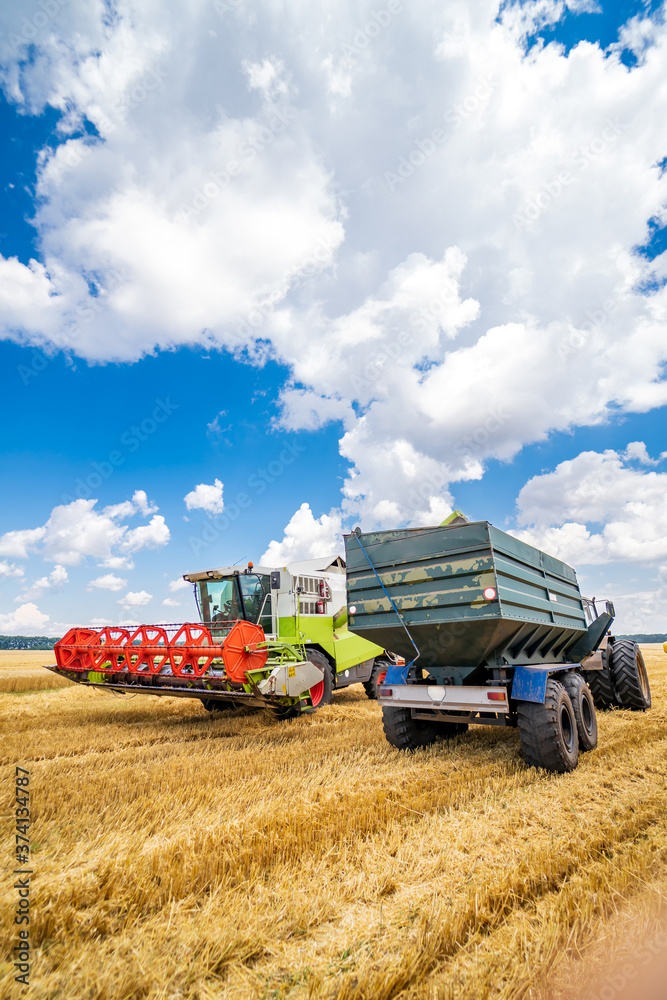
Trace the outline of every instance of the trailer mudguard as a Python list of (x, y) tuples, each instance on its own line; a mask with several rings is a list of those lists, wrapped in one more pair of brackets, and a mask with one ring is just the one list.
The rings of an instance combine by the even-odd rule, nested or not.
[(514, 670), (510, 698), (516, 701), (524, 701), (544, 704), (546, 696), (546, 686), (548, 677), (553, 673), (565, 671), (580, 667), (579, 663), (552, 663), (533, 666), (517, 666)]

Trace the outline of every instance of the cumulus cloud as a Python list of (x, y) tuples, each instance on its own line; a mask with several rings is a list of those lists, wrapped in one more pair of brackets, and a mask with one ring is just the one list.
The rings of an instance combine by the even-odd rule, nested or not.
[(281, 566), (293, 561), (331, 555), (332, 557), (343, 550), (341, 514), (333, 509), (329, 514), (322, 514), (319, 518), (315, 518), (308, 503), (303, 503), (290, 520), (284, 530), (284, 538), (280, 541), (272, 540), (267, 549), (260, 559), (259, 564), (266, 566)]
[(0, 560), (0, 578), (21, 577), (23, 576), (25, 571), (23, 567), (13, 563), (10, 563), (6, 560)]
[(127, 586), (127, 580), (111, 574), (104, 574), (90, 581), (87, 588), (89, 590), (99, 589), (108, 590), (116, 592), (121, 590)]
[(171, 593), (179, 592), (180, 590), (191, 589), (192, 585), (189, 581), (185, 580), (182, 577), (177, 579), (169, 582), (168, 588)]
[(180, 607), (182, 606), (180, 602), (175, 600), (172, 598), (167, 598), (162, 601), (162, 606), (169, 607)]
[(46, 590), (55, 589), (61, 587), (68, 582), (68, 573), (64, 566), (56, 564), (51, 573), (36, 580), (24, 593), (21, 597), (27, 597), (34, 598), (38, 597)]
[(125, 608), (142, 607), (150, 603), (154, 596), (144, 590), (136, 592), (129, 592), (117, 602)]
[(216, 478), (213, 484), (199, 484), (183, 498), (188, 510), (200, 509), (210, 514), (221, 514), (224, 508), (223, 493), (223, 484), (220, 480)]
[(623, 454), (608, 449), (604, 452), (583, 452), (573, 459), (560, 463), (553, 472), (535, 476), (526, 483), (518, 496), (518, 524), (526, 526), (515, 534), (572, 564), (623, 562), (656, 562), (667, 559), (667, 473), (634, 469), (627, 464), (627, 451)]
[(0, 629), (7, 634), (28, 634), (42, 631), (49, 621), (49, 615), (42, 613), (34, 603), (28, 602), (21, 605), (13, 612), (9, 614), (0, 614)]
[(29, 529), (15, 530), (7, 532), (0, 537), (0, 554), (2, 555), (19, 558), (27, 558), (36, 545), (43, 539), (46, 530), (43, 526), (33, 529)]
[(97, 510), (97, 499), (79, 500), (54, 507), (45, 525), (34, 529), (11, 531), (0, 537), (0, 553), (10, 555), (27, 555), (29, 550), (39, 550), (46, 559), (64, 566), (77, 565), (89, 557), (112, 569), (131, 568), (130, 554), (145, 548), (159, 548), (169, 542), (170, 534), (163, 515), (153, 514), (149, 523), (132, 529), (119, 521), (140, 511), (149, 513), (157, 508), (146, 501), (144, 491), (139, 491), (140, 499), (122, 503)]

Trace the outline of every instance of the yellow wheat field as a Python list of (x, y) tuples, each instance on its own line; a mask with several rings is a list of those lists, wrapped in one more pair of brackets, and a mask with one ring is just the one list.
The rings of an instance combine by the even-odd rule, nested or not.
[(48, 651), (29, 650), (25, 651), (0, 650), (0, 694), (9, 692), (22, 693), (30, 691), (54, 689), (71, 686), (69, 681), (57, 675), (49, 673), (43, 669), (43, 664), (49, 662), (55, 662), (53, 654)]
[(17, 895), (7, 877), (0, 884), (0, 996), (79, 1000), (212, 1000), (216, 998), (369, 998), (589, 999), (621, 958), (643, 968), (638, 943), (653, 942), (646, 964), (659, 969), (661, 908), (667, 888), (667, 657), (658, 646), (645, 648), (655, 707), (645, 715), (622, 711), (600, 714), (600, 744), (570, 775), (556, 776), (524, 766), (516, 731), (476, 727), (455, 741), (405, 756), (384, 742), (378, 704), (369, 702), (358, 685), (337, 695), (332, 705), (308, 717), (280, 724), (265, 713), (240, 710), (212, 719), (196, 701), (120, 696), (76, 687), (0, 695), (3, 865), (10, 871), (12, 787), (15, 763), (30, 769), (33, 812), (32, 972), (30, 989), (18, 989), (9, 957), (16, 940), (12, 921)]

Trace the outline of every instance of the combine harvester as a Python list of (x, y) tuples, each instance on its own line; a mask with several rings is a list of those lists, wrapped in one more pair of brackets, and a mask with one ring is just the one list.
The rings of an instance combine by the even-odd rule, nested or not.
[(649, 683), (641, 651), (631, 640), (616, 640), (608, 633), (615, 614), (612, 603), (599, 615), (594, 602), (582, 598), (573, 568), (483, 521), (471, 523), (457, 511), (441, 526), (346, 535), (348, 621), (351, 632), (404, 656), (404, 663), (392, 663), (380, 681), (378, 695), (386, 738), (395, 748), (414, 749), (465, 732), (470, 724), (518, 726), (524, 757), (529, 764), (558, 773), (576, 768), (580, 751), (592, 750), (597, 744), (596, 707), (646, 710), (651, 704)]
[(196, 623), (148, 625), (135, 627), (73, 628), (55, 645), (56, 665), (46, 668), (79, 683), (116, 691), (199, 698), (206, 709), (214, 712), (245, 705), (269, 706), (277, 717), (286, 720), (331, 702), (334, 689), (362, 681), (369, 697), (374, 697), (378, 678), (396, 659), (380, 647), (349, 632), (346, 623), (344, 562), (338, 557), (292, 564), (281, 569), (224, 567), (185, 575), (184, 579), (193, 583), (200, 620)]

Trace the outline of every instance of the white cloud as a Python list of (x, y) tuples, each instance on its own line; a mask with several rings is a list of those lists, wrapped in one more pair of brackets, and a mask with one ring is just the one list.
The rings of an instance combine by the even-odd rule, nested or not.
[(45, 590), (49, 590), (61, 587), (68, 582), (68, 573), (64, 566), (56, 564), (51, 573), (36, 580), (24, 593), (21, 598), (15, 600), (19, 600), (26, 597), (33, 598), (39, 597)]
[(192, 588), (192, 584), (188, 581), (181, 578), (177, 579), (169, 582), (168, 588), (171, 593), (177, 592), (181, 590), (190, 589)]
[(39, 549), (46, 559), (65, 566), (79, 565), (87, 556), (93, 558), (111, 569), (132, 568), (130, 554), (145, 548), (161, 547), (169, 541), (170, 533), (163, 516), (154, 514), (149, 523), (132, 529), (118, 521), (140, 511), (148, 513), (157, 508), (147, 502), (143, 491), (138, 491), (130, 501), (104, 508), (101, 512), (96, 510), (97, 500), (80, 500), (54, 507), (45, 525), (34, 529), (11, 531), (0, 537), (0, 552), (9, 555), (27, 555), (28, 549)]
[[(644, 465), (655, 465), (659, 464), (660, 459), (652, 459), (649, 454), (645, 443), (640, 441), (630, 442), (621, 457), (626, 461), (636, 461)], [(661, 454), (660, 458), (664, 457)]]
[(222, 513), (224, 507), (223, 494), (223, 484), (220, 480), (216, 478), (213, 484), (199, 484), (183, 498), (188, 510), (201, 509), (210, 514), (218, 514)]
[(40, 633), (49, 621), (49, 616), (41, 612), (34, 603), (30, 602), (21, 605), (13, 612), (9, 614), (0, 614), (0, 630), (8, 634), (25, 634)]
[(10, 531), (0, 536), (0, 554), (2, 555), (19, 558), (27, 558), (30, 552), (44, 536), (45, 532), (45, 527), (41, 527), (33, 529), (26, 529)]
[(260, 566), (281, 566), (293, 561), (337, 554), (343, 550), (341, 513), (333, 510), (328, 514), (322, 514), (319, 518), (315, 519), (308, 503), (303, 503), (286, 525), (282, 541), (271, 540), (267, 549), (259, 561)]
[(99, 589), (103, 589), (116, 592), (121, 590), (127, 586), (127, 580), (116, 576), (112, 574), (104, 574), (89, 582), (87, 590)]
[(21, 577), (24, 575), (24, 568), (13, 563), (10, 563), (6, 560), (0, 560), (0, 578)]
[(143, 590), (136, 592), (129, 592), (117, 602), (125, 608), (138, 607), (142, 607), (150, 603), (154, 596)]
[(624, 464), (624, 456), (610, 449), (602, 453), (584, 451), (574, 459), (560, 463), (553, 472), (532, 477), (522, 489), (517, 500), (519, 525), (527, 526), (514, 534), (573, 564), (624, 562), (655, 562), (667, 559), (667, 473), (639, 471)]
[(167, 598), (162, 601), (162, 606), (169, 607), (180, 607), (182, 606), (180, 602), (175, 600), (171, 598)]
[(133, 529), (128, 530), (120, 546), (123, 551), (134, 552), (144, 548), (156, 548), (164, 546), (170, 540), (170, 532), (163, 515), (154, 515), (149, 523)]

